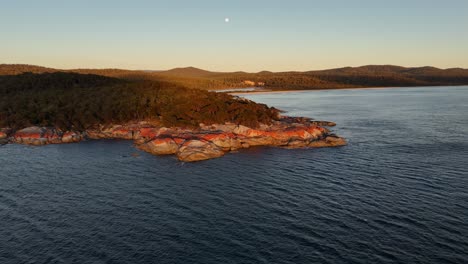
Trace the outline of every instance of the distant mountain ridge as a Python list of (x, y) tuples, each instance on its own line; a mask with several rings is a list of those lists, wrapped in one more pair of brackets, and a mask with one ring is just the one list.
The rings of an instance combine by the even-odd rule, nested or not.
[(457, 68), (441, 69), (429, 66), (419, 67), (406, 67), (391, 65), (369, 65), (357, 67), (347, 67), (324, 70), (319, 70), (299, 72), (295, 71), (289, 72), (274, 72), (264, 71), (256, 73), (238, 72), (214, 72), (192, 67), (176, 68), (164, 71), (133, 70), (117, 69), (82, 69), (62, 70), (32, 65), (16, 64), (0, 64), (0, 75), (15, 75), (27, 72), (38, 73), (63, 72), (74, 72), (84, 74), (91, 74), (128, 79), (138, 79), (159, 80), (173, 83), (190, 88), (209, 89), (242, 88), (254, 84), (262, 84), (263, 88), (274, 90), (292, 90), (327, 89), (363, 87), (424, 86), (457, 85), (468, 85), (468, 69)]
[(353, 67), (348, 67), (332, 69), (327, 70), (309, 71), (306, 73), (315, 73), (354, 74), (417, 74), (423, 75), (428, 74), (468, 74), (468, 69), (456, 68), (442, 69), (430, 66), (416, 67), (406, 67), (390, 65), (365, 65), (367, 66)]
[(207, 77), (218, 73), (214, 72), (213, 72), (193, 67), (185, 67), (183, 68), (176, 68), (165, 71), (161, 71), (157, 73), (159, 74), (176, 76), (195, 77)]
[(274, 72), (270, 71), (250, 72), (239, 71), (233, 72), (219, 72), (206, 70), (192, 66), (184, 67), (179, 67), (167, 70), (131, 70), (115, 68), (104, 68), (100, 69), (82, 68), (72, 69), (66, 70), (62, 69), (58, 69), (35, 65), (25, 64), (0, 64), (0, 75), (6, 75), (10, 73), (19, 73), (30, 72), (34, 73), (51, 72), (63, 71), (67, 72), (94, 71), (94, 72), (107, 71), (136, 72), (156, 73), (168, 75), (187, 76), (201, 77), (202, 76), (209, 76), (219, 74), (234, 74), (238, 73), (245, 74), (264, 74), (287, 73), (323, 73), (327, 72), (340, 73), (361, 73), (370, 72), (381, 73), (386, 72), (399, 73), (412, 72), (425, 73), (444, 72), (468, 74), (468, 69), (460, 68), (451, 68), (443, 69), (431, 66), (411, 67), (406, 67), (394, 65), (367, 65), (355, 67), (344, 67), (321, 70), (299, 71)]

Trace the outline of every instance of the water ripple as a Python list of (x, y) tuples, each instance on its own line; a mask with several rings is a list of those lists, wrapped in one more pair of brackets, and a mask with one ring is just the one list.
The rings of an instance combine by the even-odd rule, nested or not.
[[(349, 139), (349, 146), (336, 149), (287, 150), (278, 148), (252, 148), (214, 160), (191, 164), (178, 163), (174, 157), (155, 157), (142, 152), (138, 158), (128, 154), (136, 151), (129, 141), (90, 141), (77, 144), (36, 147), (5, 145), (0, 148), (0, 263), (285, 263), (465, 263), (468, 259), (468, 194), (468, 165), (468, 122), (466, 118), (468, 95), (466, 88), (457, 87), (452, 89), (434, 88), (358, 91), (349, 96), (347, 91), (329, 91), (295, 94), (251, 95), (252, 99), (285, 109), (294, 109), (294, 113), (338, 122), (336, 131)], [(438, 104), (442, 98), (446, 104)]]

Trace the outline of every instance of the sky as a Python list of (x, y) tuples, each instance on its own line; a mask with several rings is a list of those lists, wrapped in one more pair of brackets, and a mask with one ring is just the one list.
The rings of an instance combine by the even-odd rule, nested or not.
[(468, 0), (341, 0), (282, 0), (185, 0), (79, 0), (0, 0), (0, 63), (30, 64), (64, 69), (79, 68), (117, 68), (151, 70), (163, 70), (178, 67), (192, 66), (215, 71), (300, 71), (375, 64), (388, 64), (406, 66), (433, 66), (441, 68), (461, 67), (468, 68)]

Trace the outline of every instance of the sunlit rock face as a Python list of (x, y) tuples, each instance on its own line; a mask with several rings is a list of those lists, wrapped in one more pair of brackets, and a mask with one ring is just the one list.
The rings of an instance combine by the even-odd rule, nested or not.
[(223, 132), (221, 133), (209, 133), (200, 135), (199, 137), (204, 140), (212, 143), (216, 146), (224, 151), (228, 151), (235, 150), (242, 148), (242, 139), (240, 138), (236, 135), (230, 132)]
[(6, 132), (2, 131), (0, 131), (0, 139), (2, 140), (7, 138), (8, 136)]
[(57, 130), (51, 128), (39, 127), (29, 127), (18, 131), (13, 135), (14, 142), (23, 144), (34, 145), (44, 145), (54, 143), (59, 143), (61, 136), (59, 135)]
[(58, 129), (45, 127), (37, 127), (35, 126), (22, 129), (15, 132), (12, 136), (12, 142), (21, 144), (34, 145), (38, 146), (43, 145), (51, 144), (72, 143), (81, 141), (84, 137), (82, 133), (78, 132), (71, 131), (65, 132), (65, 133)]
[(190, 129), (178, 127), (168, 128), (145, 122), (137, 122), (121, 125), (115, 125), (99, 126), (82, 132), (74, 131), (63, 131), (54, 128), (40, 127), (29, 127), (13, 132), (7, 129), (0, 129), (0, 141), (40, 146), (41, 145), (79, 142), (85, 139), (119, 139), (134, 140), (136, 146), (142, 150), (155, 155), (176, 155), (179, 160), (186, 162), (198, 161), (221, 157), (227, 152), (255, 146), (272, 146), (288, 148), (323, 147), (334, 147), (346, 145), (346, 141), (338, 136), (331, 134), (329, 130), (319, 125), (334, 126), (334, 123), (326, 121), (313, 121), (307, 118), (283, 117), (269, 125), (263, 124), (256, 128), (247, 127), (230, 123), (207, 125), (201, 124), (199, 128)]
[(2, 145), (8, 143), (8, 136), (11, 132), (11, 130), (7, 129), (0, 129), (0, 145)]
[(292, 118), (288, 117), (270, 125), (261, 125), (257, 128), (253, 128), (229, 123), (208, 125), (201, 124), (199, 129), (194, 130), (162, 128), (158, 129), (154, 128), (144, 128), (139, 130), (140, 139), (136, 141), (139, 148), (152, 154), (161, 155), (176, 154), (179, 160), (187, 162), (199, 161), (223, 156), (227, 152), (243, 148), (247, 148), (255, 146), (273, 146), (289, 148), (324, 147), (344, 146), (347, 142), (343, 139), (331, 134), (329, 130), (317, 124), (324, 124), (334, 126), (334, 123), (326, 121), (312, 121), (306, 118)]
[(184, 142), (180, 147), (177, 153), (177, 156), (180, 161), (189, 162), (206, 160), (221, 157), (226, 153), (224, 151), (213, 143), (209, 141), (201, 140), (193, 140), (189, 140)]
[(74, 143), (82, 141), (84, 138), (83, 134), (78, 132), (72, 132), (68, 131), (70, 132), (65, 132), (62, 136), (62, 143)]
[(179, 146), (175, 141), (173, 138), (167, 137), (163, 137), (165, 138), (155, 138), (149, 141), (139, 145), (139, 148), (145, 151), (155, 155), (167, 155), (176, 154), (179, 148)]

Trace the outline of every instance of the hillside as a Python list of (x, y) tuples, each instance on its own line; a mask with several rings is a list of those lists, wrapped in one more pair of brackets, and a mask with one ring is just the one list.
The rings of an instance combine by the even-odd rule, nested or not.
[(39, 66), (23, 64), (0, 64), (0, 75), (15, 75), (27, 72), (34, 73), (39, 73), (54, 72), (59, 71), (56, 69)]
[(99, 125), (122, 123), (133, 121), (152, 120), (166, 126), (196, 127), (201, 123), (207, 124), (231, 122), (255, 127), (261, 123), (267, 124), (278, 117), (278, 110), (246, 100), (236, 98), (231, 95), (184, 88), (175, 84), (161, 81), (135, 80), (126, 80), (91, 74), (84, 74), (65, 72), (56, 72), (52, 73), (24, 73), (16, 75), (6, 75), (0, 76), (0, 127), (21, 128), (32, 126), (39, 126), (56, 127), (65, 130), (75, 129), (83, 130)]
[(154, 74), (159, 75), (170, 76), (189, 77), (193, 77), (200, 78), (212, 76), (218, 74), (218, 73), (208, 71), (200, 69), (193, 67), (188, 67), (184, 68), (175, 68), (170, 70), (157, 72)]
[(297, 90), (330, 89), (360, 87), (387, 87), (420, 86), (463, 85), (468, 85), (468, 70), (459, 68), (445, 69), (440, 69), (433, 67), (415, 67), (411, 68), (389, 65), (370, 65), (359, 67), (347, 67), (327, 70), (298, 72), (272, 72), (264, 71), (257, 73), (236, 72), (228, 73), (208, 71), (191, 67), (174, 69), (166, 71), (136, 71), (116, 69), (89, 69), (59, 70), (29, 65), (5, 65), (0, 65), (0, 75), (10, 75), (28, 72), (36, 73), (57, 72), (72, 72), (84, 74), (93, 74), (130, 80), (149, 80), (166, 82), (189, 88), (208, 90), (249, 87), (254, 83), (270, 90)]

